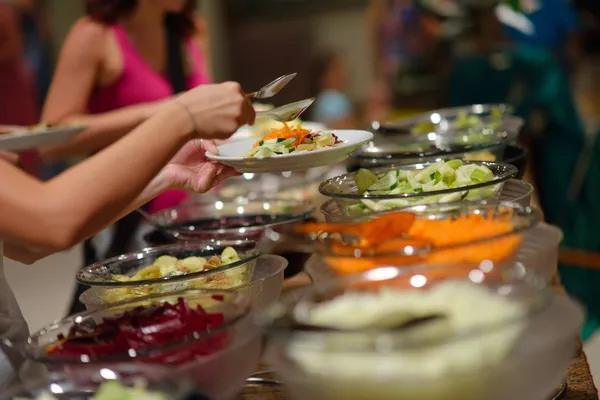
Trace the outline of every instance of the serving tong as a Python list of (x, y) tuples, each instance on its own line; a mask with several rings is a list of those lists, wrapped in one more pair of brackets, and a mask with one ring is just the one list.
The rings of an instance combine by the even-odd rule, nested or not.
[[(256, 112), (256, 116), (263, 116), (271, 118), (279, 122), (288, 122), (296, 119), (309, 107), (314, 103), (315, 99), (314, 98), (311, 98), (287, 104), (270, 110)], [(245, 95), (250, 99), (265, 99), (273, 97), (279, 93), (284, 88), (297, 76), (297, 73), (284, 75), (272, 81), (257, 91)]]

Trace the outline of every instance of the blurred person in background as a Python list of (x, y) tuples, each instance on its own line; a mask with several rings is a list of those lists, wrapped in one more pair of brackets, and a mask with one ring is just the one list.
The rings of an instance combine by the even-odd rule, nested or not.
[(343, 58), (334, 52), (324, 52), (315, 58), (312, 67), (312, 81), (314, 85), (313, 92), (316, 99), (315, 104), (311, 107), (312, 119), (319, 122), (332, 129), (349, 129), (356, 128), (357, 120), (355, 115), (354, 106), (345, 92), (348, 76), (347, 66)]
[[(431, 77), (438, 77), (445, 64), (439, 60), (444, 48), (440, 40), (443, 34), (441, 21), (436, 14), (416, 5), (412, 0), (370, 0), (367, 12), (367, 21), (371, 44), (375, 79), (367, 105), (367, 118), (372, 120), (383, 119), (400, 100), (409, 99), (412, 104), (416, 94), (417, 101), (426, 88), (422, 83), (431, 81)], [(424, 101), (428, 101), (426, 95)]]
[[(3, 0), (11, 3), (20, 13), (21, 30), (23, 39), (25, 56), (33, 78), (36, 95), (36, 104), (38, 113), (40, 112), (47, 94), (52, 77), (53, 65), (53, 61), (51, 55), (52, 49), (51, 32), (47, 9), (45, 0)], [(67, 167), (65, 162), (60, 161), (55, 163), (45, 163), (41, 165), (38, 171), (43, 179), (50, 179), (62, 171)], [(34, 157), (40, 164), (39, 157), (33, 151), (29, 157)]]
[[(0, 125), (22, 125), (26, 126), (35, 124), (38, 120), (38, 114), (36, 108), (35, 90), (31, 70), (28, 68), (23, 49), (23, 39), (20, 28), (20, 9), (10, 2), (1, 1), (0, 6)], [(26, 171), (36, 176), (39, 172), (39, 159), (34, 152), (26, 152), (21, 157), (21, 164)]]
[(29, 66), (32, 70), (34, 78), (38, 102), (38, 106), (41, 108), (44, 102), (50, 83), (52, 76), (52, 70), (51, 49), (52, 47), (49, 20), (47, 15), (46, 0), (2, 0), (16, 8), (20, 14), (20, 25), (23, 38), (23, 46), (26, 58)]
[[(595, 252), (600, 252), (600, 243), (597, 239), (596, 228), (600, 223), (600, 212), (597, 206), (600, 202), (600, 146), (597, 140), (590, 143), (576, 105), (572, 88), (565, 70), (556, 53), (547, 46), (527, 41), (517, 42), (512, 46), (499, 36), (496, 43), (491, 43), (486, 37), (498, 32), (500, 21), (492, 17), (495, 13), (492, 5), (472, 11), (476, 25), (471, 33), (486, 33), (470, 36), (473, 44), (471, 53), (459, 53), (452, 77), (452, 97), (454, 106), (478, 103), (506, 102), (514, 106), (517, 114), (525, 119), (526, 126), (520, 138), (528, 142), (532, 158), (531, 162), (538, 199), (547, 222), (558, 226), (565, 232), (562, 246), (572, 249)], [(582, 330), (582, 339), (588, 339), (600, 326), (600, 296), (596, 288), (600, 285), (600, 271), (583, 267), (577, 263), (561, 256), (560, 271), (561, 280), (569, 294), (582, 302), (588, 309), (587, 321)]]
[(503, 0), (497, 9), (497, 16), (503, 24), (507, 35), (517, 42), (546, 47), (556, 55), (564, 67), (566, 71), (573, 72), (581, 55), (582, 40), (577, 11), (568, 0)]
[[(42, 116), (44, 121), (52, 123), (83, 123), (89, 128), (63, 145), (40, 150), (46, 160), (53, 161), (76, 155), (87, 154), (104, 149), (151, 116), (176, 94), (211, 81), (207, 69), (208, 45), (207, 29), (203, 21), (195, 14), (196, 0), (85, 0), (87, 16), (78, 21), (71, 30), (61, 52)], [(132, 250), (136, 232), (142, 222), (139, 213), (132, 213), (115, 224), (113, 236), (104, 254), (98, 254), (100, 250), (89, 241), (85, 244), (85, 265), (104, 258), (116, 256)], [(168, 191), (150, 203), (148, 211), (152, 212), (179, 205), (188, 197), (186, 191)], [(82, 308), (77, 299), (83, 288), (79, 287), (70, 314)]]

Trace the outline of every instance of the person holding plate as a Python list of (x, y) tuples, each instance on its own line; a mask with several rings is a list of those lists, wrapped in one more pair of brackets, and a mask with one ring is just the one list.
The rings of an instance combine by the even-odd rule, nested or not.
[[(187, 92), (161, 107), (152, 117), (111, 146), (45, 183), (27, 174), (11, 162), (4, 153), (0, 153), (0, 174), (3, 183), (0, 187), (0, 238), (5, 242), (0, 248), (0, 338), (16, 343), (27, 339), (28, 328), (13, 294), (4, 277), (2, 265), (2, 255), (20, 262), (31, 263), (50, 254), (65, 250), (90, 237), (124, 215), (134, 210), (169, 188), (182, 188), (197, 192), (206, 192), (224, 179), (237, 174), (234, 170), (206, 158), (206, 150), (215, 151), (214, 146), (208, 139), (227, 139), (243, 124), (254, 124), (255, 112), (238, 84), (227, 83), (218, 85), (205, 85)], [(23, 361), (19, 353), (6, 346), (6, 342), (0, 342), (0, 389), (16, 376)]]

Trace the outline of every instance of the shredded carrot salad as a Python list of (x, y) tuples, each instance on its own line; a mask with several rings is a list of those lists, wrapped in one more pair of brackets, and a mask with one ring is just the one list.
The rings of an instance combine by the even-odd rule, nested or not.
[[(356, 242), (349, 244), (341, 241), (333, 240), (330, 249), (333, 256), (328, 256), (327, 261), (336, 272), (343, 274), (360, 272), (383, 265), (394, 265), (399, 266), (421, 262), (440, 263), (478, 263), (486, 259), (497, 263), (506, 260), (515, 253), (522, 240), (522, 235), (510, 234), (514, 229), (511, 219), (511, 212), (505, 212), (491, 216), (484, 216), (476, 214), (464, 215), (456, 218), (438, 219), (418, 218), (414, 213), (398, 212), (385, 215), (363, 223), (349, 224), (309, 223), (298, 227), (301, 233), (345, 233), (357, 237)], [(414, 254), (398, 255), (392, 254), (409, 246), (414, 249)], [(357, 249), (368, 255), (364, 257), (356, 257)]]
[(259, 146), (262, 141), (266, 140), (283, 138), (284, 139), (295, 137), (296, 139), (295, 143), (292, 145), (297, 146), (305, 142), (306, 138), (311, 132), (310, 130), (302, 128), (300, 125), (294, 127), (290, 127), (285, 121), (282, 128), (278, 129), (273, 129), (265, 136), (256, 142), (253, 147), (255, 148)]

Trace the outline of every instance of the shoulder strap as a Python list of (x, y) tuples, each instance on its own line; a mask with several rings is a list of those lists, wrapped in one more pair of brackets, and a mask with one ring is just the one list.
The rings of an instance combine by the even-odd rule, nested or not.
[(180, 38), (176, 31), (172, 28), (172, 24), (167, 23), (165, 31), (166, 32), (167, 58), (167, 76), (171, 85), (173, 94), (181, 93), (187, 89), (183, 58), (182, 43)]

